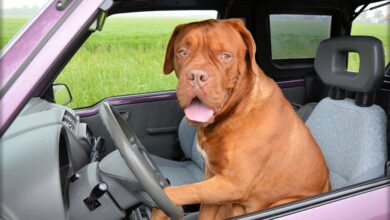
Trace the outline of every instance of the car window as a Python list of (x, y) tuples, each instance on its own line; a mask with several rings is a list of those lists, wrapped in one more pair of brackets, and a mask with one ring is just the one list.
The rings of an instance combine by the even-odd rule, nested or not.
[(323, 15), (276, 14), (271, 14), (269, 18), (270, 22), (271, 46), (272, 58), (273, 60), (282, 59), (291, 59), (314, 58), (317, 47), (321, 41), (330, 37), (331, 25), (331, 16)]
[(195, 21), (213, 18), (217, 17), (217, 11), (171, 11), (167, 12), (159, 11), (153, 12), (131, 13), (121, 15), (108, 17), (101, 32), (97, 32), (90, 36), (87, 40), (73, 57), (55, 81), (55, 83), (64, 83), (69, 87), (73, 97), (73, 101), (69, 106), (73, 108), (78, 108), (90, 106), (107, 97), (113, 96), (144, 93), (171, 90), (175, 89), (177, 82), (175, 74), (164, 75), (162, 70), (167, 43), (175, 27), (179, 24)]
[(5, 46), (19, 30), (21, 30), (23, 26), (27, 24), (30, 19), (36, 15), (39, 11), (49, 0), (36, 0), (32, 1), (28, 0), (17, 0), (19, 1), (11, 0), (3, 0), (1, 3), (1, 37), (0, 35), (1, 40), (0, 45), (2, 50)]
[[(385, 64), (389, 63), (390, 59), (390, 46), (389, 41), (390, 38), (389, 33), (390, 17), (390, 13), (388, 9), (388, 5), (383, 7), (375, 8), (376, 6), (380, 6), (386, 2), (381, 0), (381, 2), (369, 4), (364, 10), (354, 21), (352, 24), (351, 35), (362, 36), (372, 36), (377, 38), (381, 40), (383, 44), (384, 48), (385, 58)], [(357, 53), (349, 53), (348, 60), (348, 70), (352, 72), (358, 72), (359, 68), (359, 57)], [(357, 8), (358, 11), (361, 7)]]

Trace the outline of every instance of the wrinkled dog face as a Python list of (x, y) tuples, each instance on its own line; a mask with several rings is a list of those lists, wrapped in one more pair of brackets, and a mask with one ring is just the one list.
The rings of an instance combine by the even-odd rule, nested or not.
[(237, 89), (237, 85), (248, 73), (248, 69), (254, 61), (254, 57), (255, 49), (253, 39), (240, 20), (236, 19), (231, 19), (227, 20), (210, 20), (177, 26), (169, 42), (165, 59), (164, 69), (164, 73), (167, 74), (175, 70), (178, 79), (177, 94), (180, 104), (184, 111), (189, 122), (196, 126), (206, 126), (213, 123), (215, 117), (228, 109), (234, 100), (232, 100), (233, 94)]

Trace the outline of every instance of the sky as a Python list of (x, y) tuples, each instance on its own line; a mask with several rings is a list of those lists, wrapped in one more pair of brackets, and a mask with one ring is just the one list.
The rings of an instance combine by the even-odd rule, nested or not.
[(30, 7), (35, 6), (42, 7), (49, 0), (2, 0), (1, 3), (1, 8), (7, 9), (8, 8), (16, 8), (26, 6)]
[[(0, 8), (6, 9), (9, 8), (16, 8), (26, 6), (30, 7), (35, 6), (42, 7), (46, 2), (47, 4), (48, 0), (2, 0), (1, 3)], [(147, 12), (142, 12), (129, 16), (162, 16), (166, 15), (175, 16), (184, 16), (189, 14), (185, 12), (173, 12), (175, 13), (169, 12), (156, 12), (152, 14)], [(191, 13), (191, 15), (195, 15), (193, 13), (197, 16), (209, 16), (211, 12), (207, 12), (195, 11), (195, 12)], [(390, 4), (386, 6), (379, 9), (383, 10), (385, 14), (389, 13)], [(368, 7), (372, 6), (370, 7), (387, 2), (385, 1), (380, 1), (382, 2), (372, 4)], [(375, 13), (371, 11), (367, 11), (368, 15), (371, 16)]]
[[(171, 16), (176, 16), (180, 17), (189, 15), (197, 17), (216, 17), (216, 11), (176, 11), (172, 12), (164, 11), (156, 11), (152, 13), (148, 12), (140, 12), (132, 13), (117, 15), (115, 16)], [(24, 6), (30, 7), (35, 6), (42, 7), (50, 0), (2, 0), (1, 2), (1, 6), (0, 8), (4, 9), (15, 8), (20, 8)]]

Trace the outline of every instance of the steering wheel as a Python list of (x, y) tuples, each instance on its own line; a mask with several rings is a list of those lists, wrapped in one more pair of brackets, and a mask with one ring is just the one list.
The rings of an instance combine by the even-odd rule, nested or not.
[(152, 160), (144, 147), (135, 134), (116, 110), (108, 102), (104, 102), (99, 109), (100, 116), (104, 124), (112, 138), (116, 146), (127, 165), (133, 173), (143, 188), (153, 200), (160, 209), (161, 209), (169, 216), (173, 219), (181, 219), (183, 216), (183, 210), (181, 206), (174, 205), (163, 190), (162, 188), (169, 185), (166, 180)]

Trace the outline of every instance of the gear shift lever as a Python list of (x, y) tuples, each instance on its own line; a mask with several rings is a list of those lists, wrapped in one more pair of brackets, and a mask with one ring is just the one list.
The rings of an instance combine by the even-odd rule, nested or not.
[(84, 201), (88, 209), (92, 211), (101, 205), (99, 201), (97, 200), (108, 190), (108, 186), (107, 184), (103, 182), (104, 183), (100, 183), (95, 186), (90, 193), (90, 194)]

